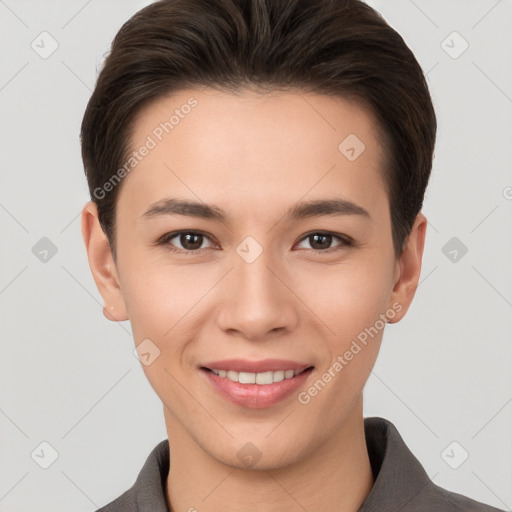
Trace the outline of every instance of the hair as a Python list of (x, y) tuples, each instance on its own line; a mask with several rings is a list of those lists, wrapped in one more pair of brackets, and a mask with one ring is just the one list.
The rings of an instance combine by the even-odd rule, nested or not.
[(359, 0), (159, 0), (140, 10), (127, 21), (116, 34), (84, 114), (80, 133), (83, 161), (91, 198), (97, 204), (99, 221), (116, 259), (115, 203), (123, 184), (121, 168), (129, 156), (131, 135), (138, 115), (150, 103), (184, 89), (208, 87), (235, 93), (243, 89), (303, 91), (349, 99), (369, 108), (376, 121), (385, 161), (380, 171), (389, 199), (394, 253), (399, 256), (422, 205), (432, 166), (437, 124), (433, 105), (422, 69), (403, 39), (373, 8)]

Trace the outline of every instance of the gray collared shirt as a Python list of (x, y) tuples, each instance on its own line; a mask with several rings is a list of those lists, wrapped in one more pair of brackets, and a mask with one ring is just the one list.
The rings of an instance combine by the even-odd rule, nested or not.
[[(375, 479), (372, 489), (358, 512), (504, 512), (504, 511), (441, 488), (432, 482), (419, 462), (406, 445), (395, 426), (388, 420), (376, 416), (364, 420), (366, 441), (370, 460)], [(132, 487), (116, 499), (96, 512), (169, 512), (166, 502), (165, 487), (170, 461), (168, 440), (163, 440), (152, 450)]]

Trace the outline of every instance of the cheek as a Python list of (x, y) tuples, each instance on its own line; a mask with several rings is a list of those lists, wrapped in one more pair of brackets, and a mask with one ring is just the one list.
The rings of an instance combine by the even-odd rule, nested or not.
[(391, 275), (387, 265), (380, 263), (370, 265), (354, 258), (351, 262), (342, 263), (337, 267), (318, 267), (314, 272), (310, 271), (310, 275), (303, 274), (298, 284), (298, 294), (318, 317), (320, 321), (331, 328), (331, 334), (340, 340), (346, 340), (357, 335), (361, 330), (374, 324), (380, 314), (385, 312), (391, 291)]
[(202, 301), (212, 287), (218, 280), (217, 273), (201, 271), (192, 265), (185, 265), (181, 267), (152, 262), (148, 261), (132, 262), (131, 270), (126, 273), (123, 283), (123, 294), (136, 342), (146, 338), (154, 339), (163, 350), (171, 339), (179, 333), (191, 328), (191, 322), (201, 310)]
[[(350, 409), (362, 390), (376, 361), (386, 323), (384, 318), (391, 289), (391, 279), (387, 265), (367, 265), (360, 261), (342, 266), (336, 271), (332, 269), (315, 273), (315, 284), (309, 296), (307, 303), (324, 325), (323, 330), (326, 334), (325, 343), (326, 352), (319, 370), (317, 380), (309, 390), (305, 390), (304, 400), (311, 400), (312, 409), (319, 418), (331, 418), (334, 424), (340, 420), (339, 414)], [(334, 402), (338, 407), (332, 408)]]

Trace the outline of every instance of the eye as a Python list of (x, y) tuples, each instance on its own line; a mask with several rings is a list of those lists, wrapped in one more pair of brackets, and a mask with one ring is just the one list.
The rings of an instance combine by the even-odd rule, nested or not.
[[(310, 248), (315, 253), (323, 253), (330, 252), (334, 250), (338, 250), (344, 247), (353, 245), (353, 241), (348, 236), (327, 232), (312, 232), (301, 239), (306, 240), (310, 242)], [(334, 238), (340, 241), (336, 246), (330, 247)]]
[[(202, 248), (203, 242), (210, 239), (206, 234), (196, 231), (176, 231), (178, 232), (169, 233), (160, 238), (158, 242), (159, 245), (168, 245), (171, 250), (178, 253), (182, 253), (186, 254), (190, 253), (199, 252)], [(175, 244), (170, 241), (176, 239), (175, 243), (179, 243), (183, 250), (179, 250), (172, 247)]]
[[(218, 248), (213, 244), (203, 248), (203, 243), (212, 239), (207, 235), (199, 231), (189, 231), (183, 230), (165, 234), (157, 241), (158, 245), (163, 245), (174, 252), (182, 254), (189, 254), (198, 253), (207, 248)], [(310, 242), (310, 249), (315, 253), (329, 253), (354, 244), (353, 240), (349, 237), (344, 235), (318, 231), (320, 232), (313, 232), (305, 236), (301, 240)], [(340, 242), (332, 248), (331, 245), (335, 238)], [(180, 245), (176, 249), (176, 244)]]

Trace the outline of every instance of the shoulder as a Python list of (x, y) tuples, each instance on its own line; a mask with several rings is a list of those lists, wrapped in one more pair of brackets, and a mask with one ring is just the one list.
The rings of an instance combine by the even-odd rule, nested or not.
[(472, 499), (460, 494), (450, 491), (430, 482), (430, 483), (411, 503), (410, 510), (416, 512), (430, 512), (433, 510), (440, 512), (505, 512), (502, 510)]
[(126, 491), (121, 495), (117, 498), (106, 505), (97, 510), (96, 512), (138, 512), (136, 497), (132, 487)]
[(435, 484), (429, 477), (419, 461), (407, 446), (394, 425), (388, 420), (378, 417), (371, 417), (364, 420), (366, 441), (370, 460), (375, 479), (374, 486), (358, 512), (392, 512), (396, 511), (407, 512), (503, 512), (504, 511), (443, 488)]
[(111, 502), (96, 511), (97, 512), (136, 512), (150, 510), (153, 512), (169, 512), (166, 502), (165, 487), (169, 469), (169, 461), (170, 461), (168, 440), (163, 440), (154, 447), (140, 471), (136, 480), (132, 487)]

